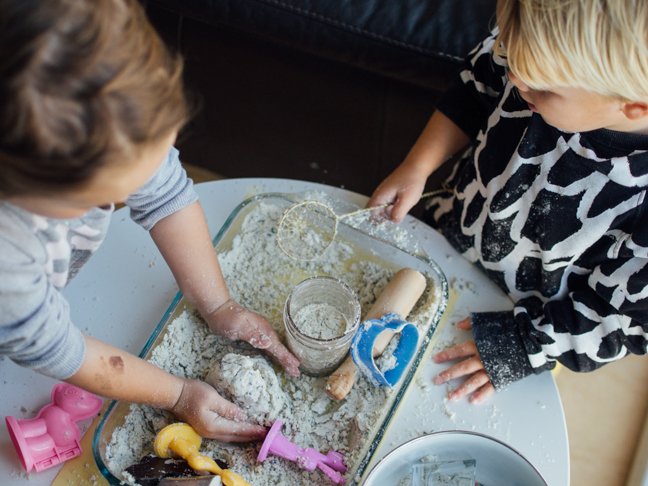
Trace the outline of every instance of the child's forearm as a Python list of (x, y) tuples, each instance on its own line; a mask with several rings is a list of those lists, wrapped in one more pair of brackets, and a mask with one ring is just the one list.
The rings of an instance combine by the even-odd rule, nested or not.
[(202, 381), (185, 379), (172, 375), (148, 362), (106, 343), (97, 340), (88, 336), (84, 336), (86, 344), (86, 356), (80, 369), (71, 377), (65, 381), (101, 396), (113, 399), (146, 405), (171, 411), (181, 421), (189, 423), (201, 436), (228, 441), (242, 441), (257, 440), (265, 436), (265, 429), (259, 426), (242, 423), (247, 417), (242, 410), (219, 396), (215, 389)]
[(436, 170), (446, 160), (470, 142), (469, 138), (459, 127), (440, 111), (435, 111), (417, 141), (408, 154), (401, 166), (409, 171), (419, 173), (426, 178)]
[(202, 315), (208, 315), (212, 313), (230, 298), (219, 264), (217, 256), (214, 250), (205, 217), (199, 202), (196, 202), (162, 219), (151, 229), (150, 234), (170, 268), (177, 282), (184, 297), (198, 309)]
[(86, 345), (86, 356), (80, 369), (71, 377), (65, 381), (104, 397), (148, 405), (169, 410), (175, 406), (183, 390), (184, 382), (182, 378), (172, 375), (150, 363), (111, 345), (88, 336), (84, 336)]
[(265, 350), (282, 365), (289, 374), (295, 376), (299, 374), (299, 362), (285, 347), (276, 333), (265, 318), (231, 301), (209, 233), (208, 227), (200, 204), (196, 202), (159, 221), (151, 230), (151, 235), (172, 271), (185, 298), (197, 308), (214, 334), (233, 340), (244, 340), (256, 348)]

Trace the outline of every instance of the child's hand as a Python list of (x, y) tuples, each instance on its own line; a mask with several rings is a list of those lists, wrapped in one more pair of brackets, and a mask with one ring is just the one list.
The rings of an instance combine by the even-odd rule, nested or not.
[(189, 423), (201, 437), (209, 438), (229, 442), (240, 442), (264, 439), (267, 430), (261, 426), (245, 423), (246, 415), (240, 408), (221, 397), (213, 387), (201, 381), (185, 379), (180, 397), (175, 405), (171, 410), (180, 420)]
[[(440, 352), (433, 357), (434, 363), (441, 363), (460, 358), (469, 358), (461, 362), (438, 374), (433, 380), (436, 385), (440, 385), (454, 379), (468, 375), (472, 375), (459, 387), (451, 392), (448, 397), (451, 401), (455, 401), (473, 392), (473, 394), (469, 401), (475, 404), (481, 402), (493, 394), (495, 390), (485, 370), (473, 339), (464, 343)], [(470, 317), (456, 324), (457, 329), (466, 330), (471, 330)]]
[(393, 203), (393, 206), (386, 207), (383, 211), (384, 215), (396, 223), (400, 223), (412, 207), (419, 201), (424, 189), (426, 180), (428, 175), (404, 164), (400, 166), (386, 179), (382, 182), (374, 192), (366, 207), (371, 207), (389, 203)]
[(281, 342), (279, 337), (264, 317), (248, 310), (236, 302), (230, 299), (209, 315), (204, 317), (213, 333), (231, 340), (244, 340), (256, 348), (264, 350), (280, 364), (289, 375), (299, 376), (299, 362)]

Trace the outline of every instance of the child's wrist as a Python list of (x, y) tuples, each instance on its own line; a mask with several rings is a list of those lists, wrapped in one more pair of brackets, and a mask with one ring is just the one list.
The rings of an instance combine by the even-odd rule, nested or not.
[(225, 311), (233, 308), (234, 306), (239, 307), (239, 304), (230, 298), (229, 298), (221, 302), (216, 303), (210, 306), (203, 312), (200, 313), (206, 318), (218, 318), (219, 315)]
[(401, 168), (407, 176), (408, 179), (419, 180), (425, 181), (432, 173), (434, 171), (432, 162), (426, 158), (420, 157), (408, 157), (401, 166)]
[(214, 316), (224, 309), (227, 304), (231, 304), (233, 302), (231, 298), (227, 292), (225, 295), (219, 296), (208, 300), (204, 300), (192, 303), (203, 317), (206, 319), (210, 316)]
[(176, 389), (170, 394), (168, 402), (160, 407), (178, 415), (182, 413), (186, 400), (184, 396), (188, 389), (190, 379), (182, 378), (178, 377), (180, 381), (176, 386)]

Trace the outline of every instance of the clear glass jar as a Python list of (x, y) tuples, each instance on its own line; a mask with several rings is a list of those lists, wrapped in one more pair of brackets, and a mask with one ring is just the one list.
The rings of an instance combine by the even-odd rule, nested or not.
[[(331, 374), (343, 361), (350, 347), (352, 339), (358, 328), (360, 322), (361, 310), (357, 296), (351, 288), (339, 279), (325, 276), (317, 276), (306, 279), (293, 288), (286, 301), (283, 314), (286, 331), (287, 346), (300, 361), (300, 370), (304, 373), (311, 376), (325, 376)], [(326, 304), (332, 307), (342, 314), (347, 319), (347, 328), (344, 333), (331, 339), (321, 339), (315, 338), (301, 332), (295, 321), (295, 317), (301, 309), (312, 304)]]

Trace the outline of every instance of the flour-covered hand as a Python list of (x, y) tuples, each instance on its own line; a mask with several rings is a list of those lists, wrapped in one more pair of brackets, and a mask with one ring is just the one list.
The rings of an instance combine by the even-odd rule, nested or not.
[(244, 340), (256, 348), (264, 350), (269, 356), (277, 361), (289, 375), (299, 376), (299, 361), (282, 343), (278, 335), (264, 317), (247, 309), (236, 302), (230, 299), (209, 315), (204, 316), (212, 332), (220, 336), (233, 340)]
[[(434, 363), (443, 363), (454, 359), (468, 358), (435, 376), (433, 380), (436, 385), (440, 385), (457, 378), (469, 376), (463, 384), (451, 392), (448, 397), (452, 402), (472, 393), (469, 402), (477, 404), (494, 394), (495, 390), (485, 370), (474, 341), (471, 340), (440, 352), (433, 357)], [(470, 317), (456, 324), (459, 330), (471, 330)]]
[(212, 386), (200, 381), (185, 379), (183, 385), (182, 391), (175, 405), (170, 410), (182, 421), (189, 423), (201, 437), (209, 438), (229, 442), (242, 442), (264, 439), (267, 430), (261, 426), (245, 423), (246, 415), (240, 408), (221, 397)]

